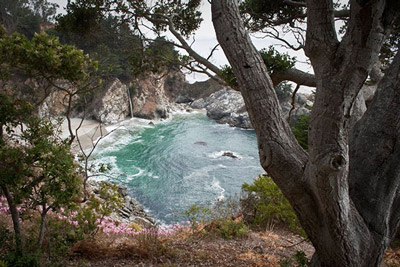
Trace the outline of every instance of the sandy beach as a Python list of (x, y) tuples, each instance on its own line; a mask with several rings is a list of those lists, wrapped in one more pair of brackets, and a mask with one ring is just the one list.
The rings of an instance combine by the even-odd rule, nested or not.
[[(106, 128), (106, 126), (94, 120), (83, 120), (83, 123), (81, 118), (71, 118), (71, 123), (72, 129), (74, 134), (76, 134), (76, 129), (79, 127), (77, 134), (77, 137), (72, 145), (71, 149), (74, 153), (78, 153), (81, 149), (86, 150), (93, 148), (98, 138), (108, 136), (109, 132)], [(66, 119), (63, 122), (61, 127), (62, 131), (61, 137), (64, 138), (68, 137), (69, 135), (68, 123)], [(113, 125), (107, 125), (108, 127)]]

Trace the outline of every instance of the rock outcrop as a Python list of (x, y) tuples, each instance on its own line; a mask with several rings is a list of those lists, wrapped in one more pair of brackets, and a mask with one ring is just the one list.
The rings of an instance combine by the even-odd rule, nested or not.
[(132, 97), (133, 111), (133, 116), (142, 118), (151, 119), (166, 118), (171, 110), (172, 108), (169, 99), (166, 94), (165, 89), (165, 82), (167, 76), (158, 74), (149, 74), (145, 79), (141, 79), (135, 82), (131, 86)]
[(250, 120), (247, 112), (245, 108), (244, 101), (240, 93), (228, 87), (224, 87), (223, 89), (216, 92), (205, 98), (198, 99), (191, 103), (190, 107), (197, 109), (205, 108), (207, 111), (207, 116), (215, 120), (220, 123), (226, 123), (232, 126), (244, 128), (252, 128)]
[(88, 115), (94, 119), (105, 124), (115, 123), (123, 120), (128, 117), (130, 113), (128, 91), (128, 87), (116, 78), (107, 84), (99, 93), (95, 95), (88, 108)]
[(167, 96), (169, 97), (170, 101), (177, 103), (190, 103), (198, 99), (207, 97), (213, 93), (222, 89), (224, 87), (213, 79), (205, 80), (207, 81), (196, 82), (192, 84), (185, 82), (183, 74), (179, 72), (168, 77), (165, 84)]
[[(249, 116), (246, 110), (243, 98), (240, 93), (228, 87), (224, 87), (223, 89), (216, 92), (207, 97), (193, 101), (190, 106), (195, 109), (201, 109), (203, 108), (207, 110), (207, 115), (218, 122), (228, 124), (232, 126), (243, 128), (252, 128)], [(302, 115), (309, 114), (310, 111), (308, 107), (312, 105), (312, 97), (304, 94), (297, 94), (295, 101), (293, 110), (290, 112), (293, 106), (288, 100), (282, 100), (281, 105), (285, 118), (289, 120), (289, 112), (290, 114), (290, 120), (291, 124), (295, 123), (298, 117)]]

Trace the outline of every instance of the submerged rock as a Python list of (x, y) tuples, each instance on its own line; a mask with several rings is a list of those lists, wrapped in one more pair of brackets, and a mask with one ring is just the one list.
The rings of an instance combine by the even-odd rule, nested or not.
[(207, 146), (207, 143), (202, 141), (197, 142), (193, 143), (196, 145)]

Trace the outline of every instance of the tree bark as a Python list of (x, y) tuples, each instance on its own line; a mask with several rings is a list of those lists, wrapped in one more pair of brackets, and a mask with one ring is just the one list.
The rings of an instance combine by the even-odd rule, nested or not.
[(276, 86), (281, 82), (284, 81), (291, 81), (299, 85), (309, 86), (312, 87), (316, 87), (316, 80), (314, 75), (309, 73), (304, 72), (300, 70), (293, 68), (278, 72), (271, 75), (271, 79), (275, 87)]
[[(308, 16), (306, 51), (314, 68), (317, 93), (311, 116), (308, 154), (297, 144), (286, 122), (282, 117), (282, 112), (276, 98), (271, 81), (259, 54), (252, 44), (240, 18), (236, 0), (212, 0), (213, 21), (218, 40), (232, 66), (258, 139), (260, 159), (262, 166), (271, 176), (291, 203), (303, 227), (310, 238), (316, 250), (311, 263), (314, 266), (378, 266), (390, 239), (390, 235), (377, 233), (365, 216), (369, 204), (362, 205), (353, 192), (357, 192), (366, 188), (356, 188), (351, 180), (353, 159), (348, 152), (352, 145), (349, 141), (350, 121), (352, 107), (359, 92), (378, 57), (379, 51), (390, 24), (387, 10), (391, 7), (384, 1), (351, 2), (351, 15), (347, 32), (340, 43), (336, 35), (333, 4), (331, 0), (307, 0)], [(372, 196), (384, 202), (389, 211), (381, 215), (383, 220), (389, 219), (392, 231), (397, 225), (400, 216), (393, 209), (399, 202), (397, 189), (400, 183), (400, 174), (394, 170), (391, 178), (379, 174), (378, 177), (387, 181), (386, 185), (380, 185), (392, 193), (389, 201), (383, 200), (380, 194), (372, 189), (370, 194), (362, 194), (364, 198)], [(388, 155), (383, 156), (388, 160), (388, 166), (392, 166), (396, 160), (390, 161)], [(371, 155), (359, 153), (360, 160)], [(376, 149), (374, 152), (378, 158), (382, 150)], [(396, 139), (397, 132), (390, 135)], [(400, 107), (395, 100), (393, 106)]]
[(13, 197), (10, 192), (8, 187), (6, 185), (2, 185), (1, 188), (6, 197), (10, 212), (12, 217), (14, 232), (15, 239), (16, 251), (17, 256), (22, 256), (23, 254), (22, 241), (21, 229), (19, 219), (19, 213)]

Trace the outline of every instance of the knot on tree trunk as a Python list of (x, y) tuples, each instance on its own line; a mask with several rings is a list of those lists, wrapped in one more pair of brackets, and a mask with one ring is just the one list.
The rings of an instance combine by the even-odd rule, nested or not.
[(339, 171), (344, 165), (345, 167), (346, 162), (345, 158), (341, 155), (339, 154), (337, 155), (333, 155), (330, 160), (330, 167), (335, 171)]

